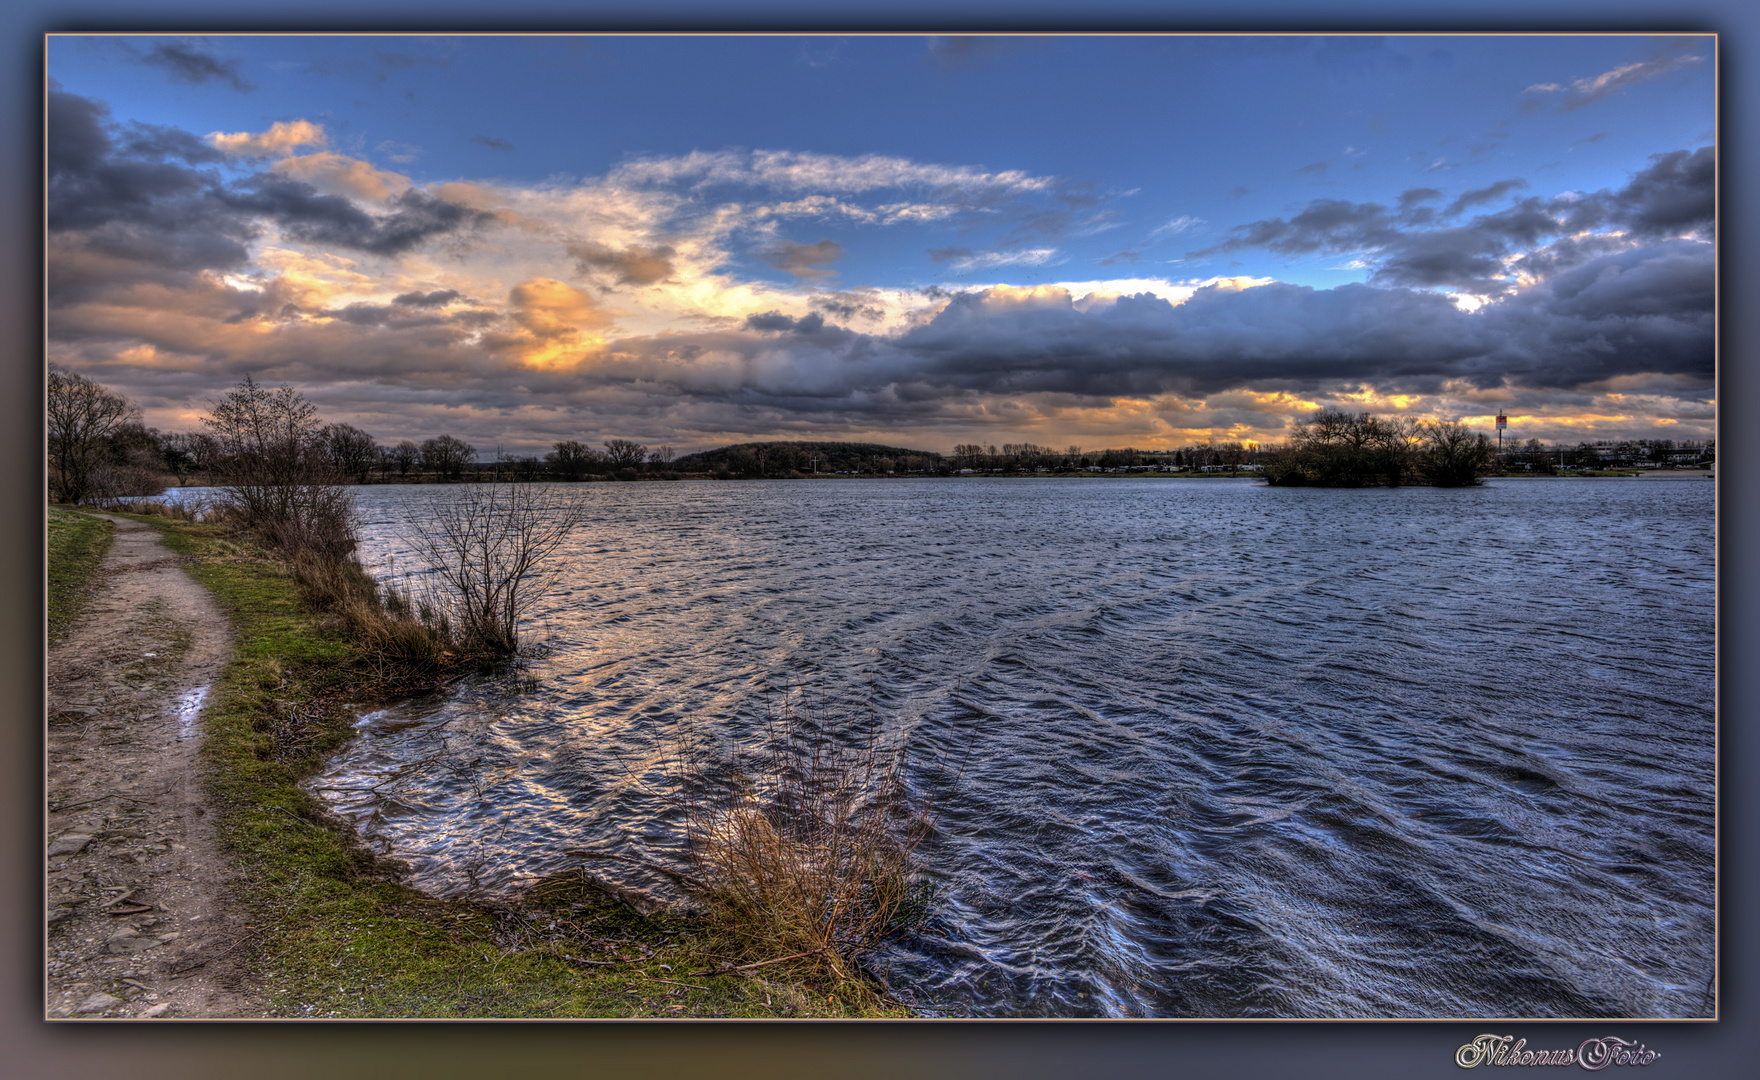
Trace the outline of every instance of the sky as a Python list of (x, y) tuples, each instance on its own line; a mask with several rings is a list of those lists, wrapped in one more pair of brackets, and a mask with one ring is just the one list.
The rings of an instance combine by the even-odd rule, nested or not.
[(1207, 441), (1278, 442), (1300, 418), (1326, 406), (1466, 424), (1489, 433), (1500, 409), (1516, 439), (1714, 438), (1716, 45), (1710, 36), (1072, 36), (944, 38), (897, 36), (64, 36), (46, 40), (48, 359), (126, 394), (161, 431), (196, 430), (213, 401), (245, 376), (305, 391), (328, 420), (358, 425), (386, 444), (452, 433), (489, 455), (624, 438), (681, 452), (758, 439), (842, 439), (947, 451), (958, 442), (1165, 449)]

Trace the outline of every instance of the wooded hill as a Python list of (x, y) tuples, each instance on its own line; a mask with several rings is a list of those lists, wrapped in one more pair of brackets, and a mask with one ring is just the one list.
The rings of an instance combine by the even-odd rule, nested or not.
[(876, 444), (829, 442), (757, 442), (730, 446), (679, 457), (668, 468), (681, 473), (705, 473), (737, 477), (784, 477), (819, 474), (933, 474), (942, 470), (942, 456), (934, 452)]

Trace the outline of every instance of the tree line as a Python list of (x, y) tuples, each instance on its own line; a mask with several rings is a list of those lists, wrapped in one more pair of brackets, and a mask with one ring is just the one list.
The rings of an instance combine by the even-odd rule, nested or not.
[[(242, 430), (231, 423), (237, 409), (245, 428), (267, 439), (271, 415), (285, 436), (297, 430), (303, 469), (322, 463), (334, 483), (417, 482), (580, 480), (596, 477), (623, 479), (668, 472), (675, 454), (670, 446), (651, 448), (629, 439), (607, 439), (600, 450), (574, 440), (558, 442), (544, 455), (497, 452), (484, 458), (472, 445), (450, 434), (383, 445), (364, 429), (344, 423), (321, 423), (312, 404), (287, 386), (269, 391), (249, 377), (219, 402), (198, 432), (166, 432), (143, 426), (137, 404), (86, 377), (50, 364), (46, 401), (48, 480), (52, 502), (103, 504), (158, 493), (171, 484), (188, 485), (194, 478), (218, 485), (240, 462)], [(257, 399), (263, 394), (281, 403), (276, 409)], [(295, 410), (292, 397), (304, 404)]]

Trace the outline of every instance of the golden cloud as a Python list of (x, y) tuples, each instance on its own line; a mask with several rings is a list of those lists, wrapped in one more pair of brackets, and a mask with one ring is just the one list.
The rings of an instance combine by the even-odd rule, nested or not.
[(588, 352), (602, 345), (603, 339), (597, 332), (609, 327), (611, 320), (584, 292), (553, 278), (537, 277), (520, 283), (511, 290), (512, 317), (521, 329), (515, 334), (486, 341), (493, 349), (514, 355), (524, 364), (535, 367), (551, 367), (582, 360)]
[(235, 155), (274, 156), (290, 155), (301, 146), (326, 146), (327, 138), (322, 126), (303, 120), (275, 122), (268, 131), (256, 134), (211, 132), (207, 137), (209, 143), (224, 152)]
[(412, 186), (409, 177), (377, 168), (365, 161), (330, 152), (312, 154), (285, 158), (273, 164), (273, 171), (306, 182), (327, 193), (341, 194), (368, 201), (383, 201)]

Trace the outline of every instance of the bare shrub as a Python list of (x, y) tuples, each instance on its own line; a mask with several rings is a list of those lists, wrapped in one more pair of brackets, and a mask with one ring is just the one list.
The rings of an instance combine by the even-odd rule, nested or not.
[(418, 544), (440, 586), (437, 596), (429, 599), (447, 619), (460, 648), (490, 657), (512, 656), (518, 649), (518, 624), (523, 613), (554, 586), (558, 569), (545, 563), (585, 516), (579, 500), (530, 485), (494, 485), (466, 487), (436, 500), (428, 520), (411, 523), (411, 534), (421, 538)]
[(920, 920), (933, 893), (932, 885), (913, 874), (913, 853), (932, 826), (927, 811), (912, 806), (903, 771), (903, 748), (885, 748), (873, 723), (837, 738), (824, 722), (804, 718), (787, 707), (767, 724), (763, 745), (755, 754), (716, 766), (686, 764), (683, 779), (687, 850), (695, 875), (684, 882), (704, 908), (708, 922), (752, 962), (741, 969), (794, 961), (799, 968), (841, 979), (857, 979), (859, 959), (892, 932)]

